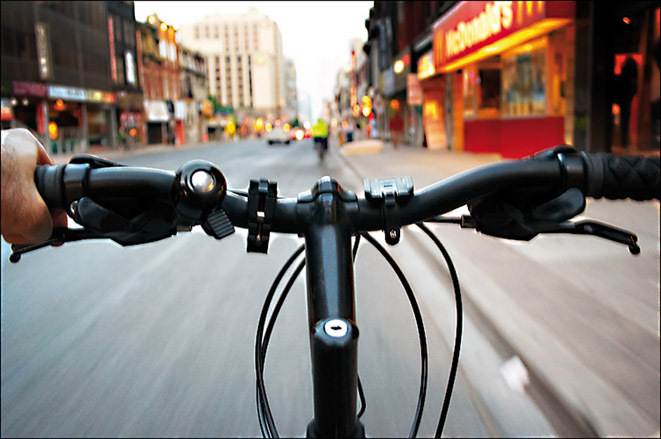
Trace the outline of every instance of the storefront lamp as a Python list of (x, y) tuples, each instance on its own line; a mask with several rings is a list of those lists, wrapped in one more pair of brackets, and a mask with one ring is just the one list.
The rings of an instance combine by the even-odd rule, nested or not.
[(54, 109), (58, 111), (62, 111), (66, 109), (66, 107), (64, 103), (61, 99), (57, 99), (54, 105)]
[(16, 106), (18, 103), (17, 99), (16, 98), (12, 98), (11, 101), (10, 100), (12, 106)]
[(51, 121), (48, 125), (49, 138), (52, 140), (56, 140), (58, 137), (58, 127), (56, 123)]
[(623, 22), (628, 25), (629, 25), (631, 21), (630, 20), (628, 17), (623, 17)]
[(28, 98), (24, 98), (22, 101), (22, 105), (25, 106), (26, 106), (30, 103), (29, 102)]
[(400, 104), (398, 100), (397, 99), (393, 99), (391, 102), (391, 108), (395, 111), (399, 110), (400, 106)]
[(166, 25), (168, 24), (163, 23), (162, 22), (160, 27), (163, 32), (167, 31), (168, 26)]

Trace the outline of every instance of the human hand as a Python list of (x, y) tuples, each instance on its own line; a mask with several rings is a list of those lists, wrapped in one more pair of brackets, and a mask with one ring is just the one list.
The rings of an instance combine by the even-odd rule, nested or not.
[(62, 210), (50, 211), (39, 194), (34, 182), (34, 173), (37, 165), (50, 165), (54, 164), (44, 148), (31, 132), (26, 129), (19, 128), (1, 131), (1, 233), (6, 241), (13, 244), (34, 244), (42, 242), (49, 238), (54, 227), (67, 227), (67, 214)]

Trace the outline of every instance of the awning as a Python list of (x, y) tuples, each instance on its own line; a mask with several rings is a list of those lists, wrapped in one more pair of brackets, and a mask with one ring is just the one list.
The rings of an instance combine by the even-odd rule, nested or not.
[(170, 118), (170, 114), (167, 107), (165, 101), (158, 101), (144, 100), (144, 104), (145, 112), (147, 117), (147, 121), (152, 122), (167, 122)]

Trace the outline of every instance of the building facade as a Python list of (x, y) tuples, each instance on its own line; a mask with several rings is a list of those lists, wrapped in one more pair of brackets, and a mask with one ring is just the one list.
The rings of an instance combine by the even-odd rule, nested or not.
[(260, 117), (266, 121), (272, 121), (282, 117), (287, 104), (285, 82), (285, 60), (283, 54), (281, 33), (276, 23), (254, 9), (250, 9), (247, 13), (239, 15), (212, 15), (195, 24), (182, 26), (180, 31), (183, 44), (204, 54), (208, 59), (209, 92), (222, 105), (233, 109), (240, 130), (254, 130), (256, 119)]
[(211, 108), (207, 100), (208, 94), (207, 63), (206, 59), (201, 53), (192, 51), (181, 45), (179, 45), (181, 68), (181, 84), (182, 98), (186, 103), (186, 115), (184, 121), (184, 142), (200, 142), (208, 140), (206, 121), (207, 116), (211, 115)]
[[(134, 92), (139, 90), (138, 85), (114, 82), (112, 74), (119, 71), (111, 61), (112, 35), (115, 31), (113, 18), (117, 16), (133, 16), (133, 2), (120, 2), (111, 8), (108, 2), (26, 2), (2, 2), (1, 24), (3, 35), (1, 42), (2, 68), (2, 127), (25, 127), (31, 129), (52, 153), (64, 150), (82, 152), (88, 150), (89, 144), (118, 147), (118, 127), (116, 97), (116, 91)], [(116, 50), (130, 50), (130, 43)]]
[(283, 112), (283, 119), (290, 120), (298, 119), (298, 97), (296, 75), (296, 70), (294, 61), (290, 59), (286, 59), (285, 64), (285, 109)]
[(184, 121), (186, 114), (186, 103), (181, 98), (181, 72), (179, 58), (179, 51), (176, 39), (176, 31), (172, 25), (162, 22), (156, 14), (148, 16), (147, 22), (138, 24), (141, 35), (140, 52), (140, 75), (143, 86), (146, 130), (146, 144), (181, 144), (185, 140), (184, 129)]

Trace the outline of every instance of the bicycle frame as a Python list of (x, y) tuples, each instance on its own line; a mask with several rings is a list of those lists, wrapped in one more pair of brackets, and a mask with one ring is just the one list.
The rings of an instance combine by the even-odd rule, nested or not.
[(359, 332), (355, 322), (355, 306), (353, 265), (351, 249), (352, 226), (336, 191), (320, 194), (315, 200), (304, 235), (306, 248), (308, 318), (309, 322), (314, 402), (314, 417), (307, 427), (307, 437), (365, 437), (364, 427), (357, 417), (357, 345)]

